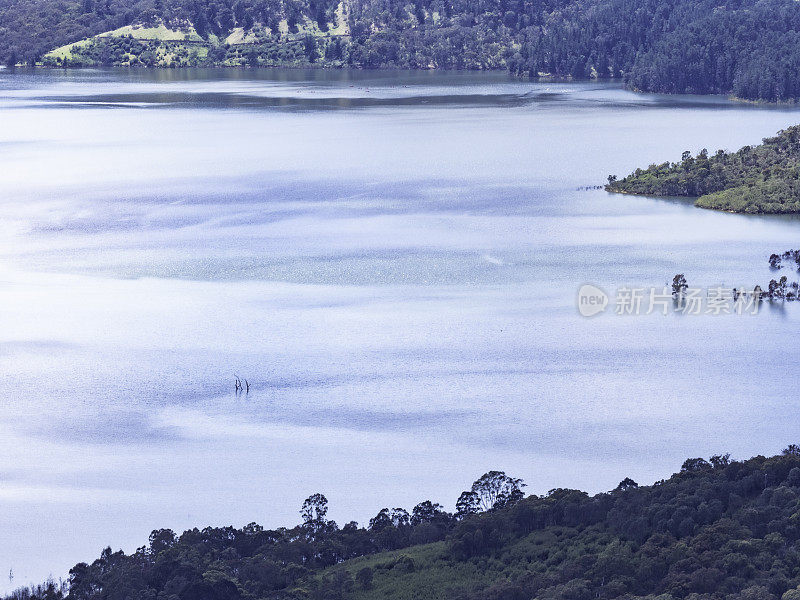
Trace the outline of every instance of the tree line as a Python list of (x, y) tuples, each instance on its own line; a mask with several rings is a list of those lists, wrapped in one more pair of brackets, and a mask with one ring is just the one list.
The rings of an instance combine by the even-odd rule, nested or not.
[[(635, 90), (674, 93), (723, 93), (754, 100), (787, 101), (800, 97), (800, 5), (791, 0), (603, 0), (346, 0), (341, 11), (337, 0), (59, 0), (0, 0), (0, 62), (36, 64), (51, 49), (132, 23), (164, 23), (177, 29), (192, 26), (214, 52), (191, 54), (174, 61), (158, 62), (151, 53), (116, 54), (110, 37), (97, 40), (95, 51), (59, 66), (79, 66), (89, 63), (146, 66), (282, 65), (317, 64), (325, 66), (466, 69), (507, 69), (512, 73), (528, 77), (619, 78)], [(251, 34), (252, 45), (245, 51), (223, 41), (237, 27)], [(302, 43), (302, 53), (289, 43), (299, 32), (314, 30)], [(347, 36), (328, 37), (330, 27), (346, 26)]]
[(488, 472), (461, 496), (456, 514), (428, 500), (411, 510), (383, 508), (364, 528), (352, 522), (341, 527), (327, 518), (328, 504), (323, 494), (310, 495), (301, 508), (301, 525), (269, 531), (253, 523), (240, 529), (232, 527), (193, 529), (178, 535), (167, 529), (153, 531), (148, 544), (130, 555), (107, 548), (94, 562), (75, 565), (65, 586), (53, 582), (16, 591), (5, 600), (121, 600), (136, 599), (197, 600), (291, 599), (337, 600), (379, 598), (439, 598), (447, 600), (518, 600), (534, 598), (589, 600), (594, 598), (724, 600), (798, 600), (800, 590), (800, 447), (791, 444), (779, 456), (734, 460), (726, 454), (687, 459), (677, 473), (648, 487), (626, 478), (612, 491), (591, 495), (575, 489), (554, 489), (545, 494), (522, 497), (522, 482), (501, 472)]

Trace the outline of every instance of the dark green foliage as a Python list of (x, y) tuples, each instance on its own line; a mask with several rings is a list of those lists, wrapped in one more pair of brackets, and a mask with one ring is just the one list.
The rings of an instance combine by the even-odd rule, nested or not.
[[(687, 459), (678, 473), (651, 486), (638, 486), (628, 478), (612, 492), (591, 496), (578, 490), (556, 489), (543, 496), (531, 496), (506, 507), (478, 513), (456, 521), (431, 502), (420, 503), (410, 515), (401, 509), (383, 509), (366, 530), (350, 523), (341, 529), (325, 519), (326, 504), (320, 495), (310, 497), (303, 510), (304, 526), (267, 531), (258, 526), (194, 529), (177, 536), (170, 530), (153, 531), (149, 545), (129, 556), (106, 548), (94, 563), (77, 565), (70, 571), (69, 592), (51, 584), (21, 591), (11, 597), (19, 600), (83, 600), (128, 599), (217, 600), (262, 599), (325, 600), (413, 599), (470, 600), (590, 599), (793, 600), (800, 598), (800, 448), (792, 444), (780, 456), (734, 461), (727, 455)], [(413, 547), (414, 529), (438, 522), (443, 542)], [(379, 554), (386, 531), (395, 529), (400, 550)]]
[[(49, 50), (126, 24), (163, 22), (177, 29), (191, 24), (206, 41), (212, 34), (223, 40), (236, 26), (257, 35), (258, 41), (232, 48), (212, 44), (208, 58), (192, 57), (162, 64), (154, 60), (152, 47), (135, 54), (137, 60), (122, 59), (109, 39), (98, 40), (97, 47), (66, 64), (50, 61), (53, 66), (119, 64), (139, 66), (246, 65), (252, 66), (314, 64), (329, 66), (468, 69), (507, 69), (518, 75), (586, 78), (623, 77), (630, 88), (673, 93), (732, 93), (742, 98), (776, 101), (800, 99), (800, 5), (793, 0), (649, 0), (489, 0), (477, 3), (464, 0), (347, 0), (347, 27), (351, 35), (329, 36), (329, 24), (336, 25), (338, 0), (57, 0), (0, 0), (0, 61), (8, 64), (37, 62)], [(300, 28), (314, 22), (322, 35), (300, 34)], [(288, 35), (278, 34), (281, 21), (288, 25)]]
[(687, 281), (684, 274), (676, 274), (673, 279), (672, 286), (672, 295), (677, 298), (685, 293), (688, 287)]
[(627, 477), (621, 481), (615, 489), (615, 491), (625, 491), (625, 490), (638, 488), (640, 486), (635, 481), (628, 477)]
[(734, 154), (720, 150), (711, 157), (705, 149), (695, 157), (684, 151), (681, 162), (652, 165), (646, 169), (638, 169), (632, 174), (620, 180), (610, 176), (606, 189), (610, 191), (655, 196), (676, 196), (697, 197), (696, 206), (745, 213), (800, 213), (800, 126), (793, 126), (755, 147), (746, 146)]
[(473, 483), (471, 490), (463, 492), (456, 503), (457, 515), (463, 516), (489, 510), (495, 510), (513, 505), (524, 497), (522, 489), (525, 485), (521, 480), (510, 477), (501, 471), (490, 471)]
[(56, 2), (49, 0), (0, 0), (0, 63), (11, 64), (22, 62), (32, 63), (40, 59), (42, 55), (53, 48), (144, 19), (152, 0), (60, 0)]
[(734, 93), (737, 97), (777, 101), (800, 97), (799, 81), (788, 73), (796, 71), (800, 55), (798, 49), (800, 17), (797, 8), (778, 2), (758, 2), (750, 4), (738, 1), (726, 3), (700, 1), (692, 3), (653, 3), (655, 18), (652, 29), (664, 28), (665, 34), (656, 37), (653, 44), (638, 56), (630, 73), (629, 81), (633, 88), (653, 89), (655, 84), (664, 92), (715, 93)]
[(358, 571), (356, 576), (356, 580), (361, 587), (365, 590), (369, 590), (372, 589), (374, 574), (373, 570), (369, 567), (364, 567)]
[(465, 599), (480, 600), (515, 598), (580, 598), (653, 597), (668, 593), (667, 598), (736, 598), (760, 598), (776, 600), (800, 584), (800, 487), (800, 458), (787, 449), (785, 456), (770, 458), (757, 457), (744, 462), (731, 461), (726, 455), (685, 461), (680, 473), (651, 487), (630, 488), (592, 497), (576, 491), (557, 490), (542, 498), (529, 497), (509, 510), (479, 516), (459, 524), (451, 537), (452, 552), (462, 560), (473, 561), (483, 557), (496, 564), (496, 583), (460, 596)]

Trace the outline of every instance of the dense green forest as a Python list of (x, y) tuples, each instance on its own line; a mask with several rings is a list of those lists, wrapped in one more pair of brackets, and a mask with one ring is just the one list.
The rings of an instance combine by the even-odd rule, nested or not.
[(419, 503), (410, 513), (400, 508), (383, 509), (363, 528), (352, 522), (341, 527), (327, 519), (327, 501), (321, 493), (309, 497), (301, 508), (302, 524), (269, 531), (253, 523), (238, 530), (232, 527), (193, 529), (178, 535), (169, 530), (153, 531), (148, 544), (130, 555), (107, 548), (94, 562), (75, 565), (64, 585), (53, 582), (19, 590), (7, 598), (15, 600), (156, 600), (240, 600), (254, 599), (337, 600), (395, 599), (494, 600), (633, 598), (711, 600), (800, 600), (800, 447), (791, 445), (779, 456), (738, 461), (724, 455), (686, 460), (678, 473), (651, 486), (641, 486), (627, 477), (612, 491), (591, 496), (579, 490), (555, 489), (542, 496), (523, 496), (522, 482), (501, 472), (488, 472), (458, 499), (455, 515), (429, 501)]
[[(222, 66), (316, 65), (329, 66), (468, 69), (506, 69), (523, 76), (622, 78), (633, 89), (674, 93), (726, 93), (743, 98), (782, 101), (800, 98), (800, 5), (794, 0), (437, 0), (119, 0), (0, 0), (0, 62), (11, 64), (44, 62), (51, 66), (120, 65), (133, 66)], [(47, 54), (59, 47), (134, 24), (164, 24), (173, 31), (187, 32), (187, 43), (157, 37), (140, 40), (124, 33), (100, 38), (61, 53)]]
[(611, 175), (606, 189), (610, 191), (655, 196), (697, 197), (696, 206), (742, 213), (800, 213), (800, 126), (794, 126), (780, 132), (776, 137), (763, 139), (763, 144), (753, 147), (747, 146), (734, 153), (719, 150), (711, 156), (705, 148), (696, 157), (685, 151), (680, 162), (652, 165), (645, 169), (640, 169), (620, 180)]

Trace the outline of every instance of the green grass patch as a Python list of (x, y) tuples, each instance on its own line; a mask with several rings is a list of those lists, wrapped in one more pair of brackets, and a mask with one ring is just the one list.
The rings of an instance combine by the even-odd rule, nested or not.
[[(347, 600), (372, 600), (385, 598), (395, 600), (439, 600), (449, 596), (455, 591), (473, 589), (491, 582), (496, 575), (481, 568), (479, 564), (455, 561), (447, 556), (445, 541), (363, 557), (345, 562), (321, 572), (320, 579), (331, 578), (346, 570), (356, 580)], [(363, 569), (371, 569), (373, 575), (372, 584), (367, 589), (359, 582), (358, 573)]]
[(147, 27), (143, 25), (130, 25), (119, 28), (115, 30), (100, 34), (95, 37), (124, 37), (129, 36), (141, 40), (178, 41), (203, 41), (202, 39), (192, 27), (182, 30), (176, 30), (168, 28), (163, 23), (155, 27)]

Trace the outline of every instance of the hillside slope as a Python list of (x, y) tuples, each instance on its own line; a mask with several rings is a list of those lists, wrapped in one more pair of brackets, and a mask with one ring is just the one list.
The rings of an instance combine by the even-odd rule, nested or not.
[(521, 482), (498, 472), (489, 472), (459, 497), (456, 516), (429, 502), (419, 503), (411, 514), (401, 509), (383, 509), (364, 529), (351, 522), (341, 528), (326, 519), (327, 500), (317, 493), (303, 505), (303, 524), (289, 529), (265, 530), (254, 524), (241, 528), (190, 529), (179, 536), (168, 530), (153, 531), (148, 545), (129, 555), (107, 549), (92, 564), (80, 563), (71, 570), (68, 591), (53, 583), (15, 593), (11, 598), (61, 600), (129, 599), (214, 600), (264, 599), (377, 600), (518, 600), (536, 598), (587, 600), (595, 598), (798, 600), (800, 589), (800, 448), (791, 445), (781, 456), (734, 461), (725, 455), (687, 460), (676, 475), (645, 488), (626, 478), (614, 491), (590, 496), (578, 490), (556, 489), (543, 496), (520, 497)]
[(527, 76), (622, 78), (633, 89), (673, 93), (730, 93), (742, 98), (781, 101), (800, 99), (800, 5), (794, 0), (484, 0), (480, 2), (461, 0), (0, 0), (0, 62), (35, 64), (54, 49), (128, 26), (163, 27), (175, 32), (194, 31), (203, 41), (188, 45), (160, 39), (140, 41), (111, 34), (80, 45), (84, 52), (57, 52), (46, 60), (50, 66), (122, 65), (143, 66), (238, 66), (307, 65), (425, 69), (506, 69), (515, 74)]
[(0, 62), (7, 64), (36, 61), (49, 50), (134, 22), (142, 18), (146, 10), (152, 6), (152, 0), (0, 0)]

